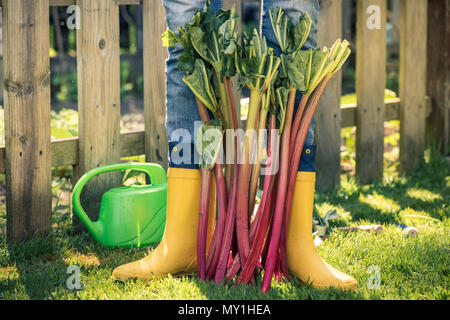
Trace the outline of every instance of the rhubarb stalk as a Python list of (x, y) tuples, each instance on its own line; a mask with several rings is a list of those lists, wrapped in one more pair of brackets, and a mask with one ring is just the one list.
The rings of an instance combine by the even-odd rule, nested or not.
[(277, 257), (283, 218), (286, 193), (288, 183), (289, 157), (290, 142), (291, 128), (296, 94), (297, 90), (291, 86), (289, 97), (289, 100), (286, 112), (286, 116), (284, 130), (282, 136), (280, 163), (279, 182), (277, 193), (275, 213), (272, 224), (272, 231), (270, 239), (269, 250), (265, 266), (265, 271), (261, 289), (265, 293), (269, 290), (275, 267)]

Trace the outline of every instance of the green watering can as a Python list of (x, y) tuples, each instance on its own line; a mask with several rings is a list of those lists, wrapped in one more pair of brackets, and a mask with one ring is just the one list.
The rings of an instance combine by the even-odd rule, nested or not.
[[(108, 247), (139, 247), (154, 244), (161, 240), (165, 229), (167, 192), (167, 178), (164, 169), (157, 164), (135, 163), (124, 163), (96, 168), (82, 176), (74, 188), (73, 193), (73, 209), (75, 213), (86, 227), (90, 234), (101, 244)], [(144, 172), (150, 177), (151, 185), (143, 186), (130, 186), (114, 188), (105, 193), (102, 198), (98, 222), (91, 221), (81, 206), (80, 198), (81, 192), (88, 181), (99, 174), (124, 170), (132, 170)]]

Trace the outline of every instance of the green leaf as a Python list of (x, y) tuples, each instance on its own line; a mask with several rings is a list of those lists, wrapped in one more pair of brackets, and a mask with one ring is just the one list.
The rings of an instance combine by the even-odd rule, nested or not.
[(193, 73), (189, 76), (183, 78), (183, 80), (188, 86), (197, 98), (210, 110), (214, 113), (218, 112), (217, 111), (217, 105), (218, 105), (215, 93), (211, 83), (212, 73), (211, 71), (208, 71), (204, 63), (201, 59), (197, 59), (195, 63), (195, 68)]
[(324, 71), (326, 65), (328, 61), (329, 49), (325, 48), (323, 50), (317, 49), (313, 50), (312, 62), (311, 65), (311, 79), (310, 83), (308, 87), (308, 93), (312, 93), (319, 84), (328, 74)]
[(282, 52), (285, 54), (292, 49), (293, 41), (291, 34), (292, 34), (292, 23), (291, 18), (285, 15), (283, 10), (279, 8), (274, 8), (269, 11), (270, 18), (273, 30), (278, 43)]
[(177, 37), (168, 27), (164, 33), (163, 32), (162, 39), (162, 43), (164, 47), (173, 47), (179, 42)]
[(273, 77), (279, 74), (277, 72), (281, 62), (280, 58), (274, 56), (273, 49), (268, 47), (265, 37), (260, 37), (257, 30), (255, 29), (252, 38), (245, 38), (242, 57), (236, 60), (237, 69), (240, 77), (240, 82), (245, 84), (250, 90), (257, 90), (262, 92), (266, 90)]
[(162, 42), (164, 47), (174, 47), (177, 43), (184, 47), (186, 47), (190, 46), (190, 43), (189, 36), (186, 31), (184, 27), (179, 27), (178, 30), (178, 35), (176, 34), (168, 28), (166, 30), (163, 34), (162, 37)]
[(285, 61), (287, 68), (288, 77), (292, 85), (298, 90), (302, 92), (306, 92), (309, 86), (310, 70), (313, 55), (311, 50), (306, 51), (300, 51), (291, 59), (285, 59)]
[(286, 112), (289, 94), (290, 90), (283, 86), (276, 90), (276, 102), (278, 107), (277, 122), (280, 133), (279, 131), (280, 136), (282, 134), (284, 129)]
[(308, 38), (309, 37), (312, 25), (312, 20), (308, 13), (306, 12), (302, 15), (300, 14), (298, 23), (295, 26), (293, 32), (294, 40), (293, 38), (294, 46), (294, 50), (298, 50), (302, 49)]
[(185, 48), (184, 52), (182, 53), (178, 59), (178, 66), (180, 70), (185, 72), (189, 75), (190, 75), (194, 72), (195, 68), (195, 61), (197, 60), (198, 56), (192, 46), (188, 48)]
[(270, 18), (273, 30), (278, 43), (283, 54), (291, 54), (301, 49), (304, 45), (309, 36), (312, 25), (312, 20), (308, 13), (303, 14), (299, 14), (299, 18), (298, 23), (294, 26), (291, 18), (280, 8), (274, 8), (269, 11)]
[(225, 49), (223, 53), (226, 55), (230, 56), (234, 56), (235, 51), (236, 53), (237, 47), (237, 46), (235, 42), (233, 41), (231, 42), (230, 42), (228, 46)]
[(196, 51), (202, 58), (203, 59), (209, 63), (214, 66), (216, 63), (215, 57), (213, 57), (212, 53), (208, 47), (208, 46), (204, 39), (206, 34), (200, 27), (194, 26), (196, 27), (190, 27), (188, 31), (192, 42), (192, 44)]
[(191, 44), (199, 56), (206, 62), (212, 66), (220, 77), (228, 76), (229, 77), (234, 76), (236, 72), (235, 59), (238, 48), (237, 42), (239, 37), (235, 30), (237, 22), (237, 16), (234, 8), (231, 10), (218, 10), (214, 15), (211, 8), (210, 1), (207, 1), (203, 10), (198, 12), (193, 20), (185, 28), (189, 34)]
[(204, 123), (202, 125), (199, 129), (195, 138), (195, 145), (200, 156), (200, 168), (208, 168), (212, 169), (215, 165), (221, 150), (223, 138), (222, 130), (222, 126), (220, 120), (212, 120), (210, 124)]

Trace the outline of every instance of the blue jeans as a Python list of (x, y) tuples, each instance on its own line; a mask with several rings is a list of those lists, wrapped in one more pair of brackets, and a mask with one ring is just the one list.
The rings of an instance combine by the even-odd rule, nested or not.
[[(186, 73), (179, 70), (177, 61), (184, 49), (178, 45), (169, 49), (169, 57), (166, 62), (166, 105), (167, 109), (166, 126), (169, 142), (169, 166), (173, 167), (198, 169), (198, 165), (192, 161), (196, 152), (194, 145), (195, 122), (201, 121), (197, 108), (194, 95), (182, 80)], [(267, 39), (269, 45), (274, 48), (276, 53), (279, 54), (279, 47), (272, 29), (268, 10), (276, 6), (282, 8), (296, 22), (298, 18), (299, 12), (308, 12), (313, 21), (311, 33), (304, 48), (315, 48), (319, 9), (318, 0), (263, 0), (262, 33)], [(178, 26), (183, 25), (190, 21), (196, 10), (204, 8), (205, 0), (163, 0), (166, 11), (167, 26), (172, 30), (176, 30)], [(309, 130), (305, 144), (311, 146), (314, 142), (314, 121)], [(222, 7), (222, 0), (211, 0), (213, 11)], [(190, 152), (190, 154), (177, 154), (175, 147), (183, 152)], [(297, 98), (297, 106), (301, 98), (300, 93)], [(183, 159), (190, 159), (188, 162)], [(186, 136), (191, 137), (186, 140)]]

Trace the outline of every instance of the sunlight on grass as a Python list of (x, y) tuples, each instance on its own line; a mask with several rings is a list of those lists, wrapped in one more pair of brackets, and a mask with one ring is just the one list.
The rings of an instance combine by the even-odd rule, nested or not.
[(78, 255), (73, 255), (68, 257), (68, 258), (63, 259), (65, 260), (63, 261), (69, 265), (78, 265), (86, 267), (94, 266), (98, 266), (102, 265), (100, 260), (96, 255), (92, 254), (76, 254)]
[(355, 178), (344, 174), (342, 175), (341, 176), (341, 190), (344, 192), (351, 194), (353, 194), (358, 191), (358, 185), (356, 182)]
[(405, 221), (408, 225), (415, 226), (435, 225), (441, 223), (441, 221), (432, 217), (431, 217), (429, 213), (425, 211), (421, 211), (410, 208), (409, 208), (402, 210), (399, 214)]
[[(356, 93), (351, 93), (353, 94), (347, 94), (342, 96), (341, 99), (341, 105), (357, 104), (357, 98)], [(387, 89), (385, 91), (385, 100), (389, 100), (397, 98), (397, 94), (394, 91)]]
[[(315, 215), (323, 216), (331, 210), (336, 210), (340, 218), (331, 221), (327, 237), (319, 250), (325, 260), (340, 270), (350, 274), (358, 280), (359, 286), (356, 292), (346, 292), (334, 289), (318, 290), (300, 283), (294, 276), (290, 282), (279, 283), (274, 280), (272, 290), (265, 296), (259, 290), (261, 276), (256, 277), (256, 284), (252, 286), (216, 285), (212, 283), (203, 283), (196, 276), (175, 278), (171, 276), (146, 283), (135, 281), (117, 283), (110, 276), (117, 266), (144, 258), (151, 248), (131, 249), (107, 249), (95, 242), (89, 234), (76, 232), (71, 223), (70, 206), (60, 204), (53, 214), (53, 233), (34, 237), (26, 242), (14, 244), (7, 243), (4, 232), (6, 224), (5, 202), (0, 199), (0, 299), (190, 299), (194, 300), (213, 299), (235, 300), (274, 299), (290, 300), (305, 299), (439, 299), (448, 300), (450, 254), (450, 165), (446, 159), (428, 151), (426, 159), (417, 171), (406, 177), (395, 175), (386, 170), (382, 181), (365, 186), (359, 185), (349, 171), (341, 176), (341, 188), (327, 192), (315, 192)], [(385, 168), (387, 162), (393, 169), (398, 163), (398, 125), (391, 121), (386, 128), (385, 146), (389, 147), (385, 154)], [(66, 283), (68, 278), (67, 267), (71, 265), (80, 265), (82, 289), (78, 291), (68, 289)], [(370, 224), (383, 224), (384, 233), (352, 232), (337, 230), (342, 226), (360, 226)], [(367, 270), (372, 266), (379, 266), (381, 274), (380, 289), (372, 290), (367, 285), (370, 275)], [(348, 161), (354, 160), (355, 128), (343, 129), (347, 139)], [(52, 116), (54, 127), (68, 121), (76, 130), (73, 111)], [(418, 228), (419, 236), (412, 238), (402, 233), (399, 223)], [(68, 181), (63, 183), (54, 177), (55, 190), (69, 192), (70, 188)], [(144, 161), (143, 156), (126, 159), (134, 161)], [(130, 181), (136, 178), (130, 175)]]
[(315, 206), (316, 211), (317, 209), (317, 214), (321, 216), (322, 218), (328, 212), (334, 210), (338, 213), (340, 221), (341, 220), (349, 220), (350, 216), (350, 212), (345, 210), (342, 206), (336, 205), (326, 202), (322, 203), (320, 203)]
[(359, 201), (362, 203), (368, 204), (369, 205), (375, 209), (380, 211), (383, 213), (394, 213), (399, 211), (400, 207), (397, 202), (383, 196), (375, 192), (373, 194), (367, 195), (361, 195)]
[(407, 192), (407, 196), (424, 201), (429, 201), (431, 202), (437, 200), (443, 200), (442, 196), (439, 194), (432, 192), (428, 190), (416, 188), (409, 188)]
[[(335, 231), (320, 248), (321, 255), (329, 263), (336, 266), (345, 272), (351, 273), (359, 282), (359, 290), (365, 291), (365, 298), (379, 299), (382, 295), (384, 299), (398, 299), (399, 295), (407, 299), (448, 299), (448, 277), (444, 276), (448, 273), (449, 256), (448, 251), (448, 236), (444, 236), (448, 231), (448, 226), (437, 230), (427, 227), (420, 228), (420, 237), (407, 237), (402, 233), (400, 228), (393, 226), (386, 226), (384, 232), (380, 234), (373, 234), (362, 232), (357, 233), (353, 232)], [(380, 289), (370, 290), (367, 286), (370, 276), (368, 272), (370, 266), (377, 266), (380, 270)], [(433, 290), (426, 290), (427, 284), (433, 286)]]

